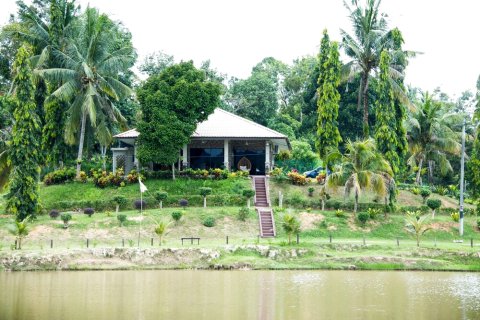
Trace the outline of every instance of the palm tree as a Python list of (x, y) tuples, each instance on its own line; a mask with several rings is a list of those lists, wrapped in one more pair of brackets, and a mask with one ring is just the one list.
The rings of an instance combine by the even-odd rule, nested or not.
[(171, 221), (169, 222), (163, 220), (158, 222), (154, 220), (155, 224), (154, 230), (155, 234), (159, 237), (159, 243), (161, 247), (163, 236), (167, 234), (168, 227), (170, 226), (172, 222)]
[(28, 223), (30, 220), (30, 216), (27, 216), (24, 220), (20, 221), (15, 221), (11, 224), (7, 226), (9, 232), (16, 237), (17, 242), (16, 243), (16, 248), (14, 249), (21, 249), (22, 239), (26, 237), (28, 235), (29, 231), (27, 227)]
[(300, 223), (296, 217), (292, 215), (288, 214), (285, 214), (283, 218), (282, 226), (284, 230), (288, 236), (288, 243), (291, 244), (291, 235), (296, 234), (300, 233)]
[(408, 231), (416, 236), (417, 247), (419, 247), (420, 241), (420, 237), (425, 233), (431, 229), (431, 228), (427, 226), (426, 221), (428, 217), (427, 215), (421, 217), (419, 216), (419, 212), (408, 212), (405, 218), (407, 232)]
[(360, 85), (358, 93), (358, 110), (360, 110), (360, 106), (363, 100), (363, 125), (365, 138), (368, 134), (369, 129), (368, 124), (368, 90), (371, 74), (378, 69), (381, 54), (384, 50), (394, 57), (393, 61), (403, 61), (403, 63), (392, 63), (389, 69), (390, 80), (396, 96), (403, 102), (408, 104), (408, 100), (401, 85), (395, 82), (395, 79), (403, 79), (403, 71), (406, 58), (414, 56), (415, 52), (402, 51), (397, 39), (401, 39), (401, 35), (398, 29), (389, 30), (388, 27), (385, 14), (379, 11), (381, 0), (367, 0), (366, 7), (359, 6), (357, 1), (353, 1), (355, 7), (351, 8), (344, 0), (344, 4), (349, 12), (350, 17), (353, 29), (353, 37), (341, 28), (342, 41), (342, 45), (347, 56), (353, 59), (344, 66), (344, 78), (350, 80), (357, 75), (360, 75)]
[(341, 163), (335, 172), (329, 175), (326, 183), (328, 187), (345, 186), (345, 196), (349, 195), (353, 189), (355, 199), (354, 206), (354, 213), (357, 212), (359, 196), (362, 190), (371, 190), (376, 194), (384, 197), (388, 194), (390, 182), (392, 179), (393, 173), (389, 164), (377, 150), (374, 140), (370, 138), (365, 140), (352, 142), (351, 140), (348, 140), (345, 147), (346, 151), (342, 158)]
[(39, 70), (38, 73), (54, 83), (60, 83), (59, 87), (52, 93), (52, 97), (71, 103), (68, 112), (68, 116), (65, 133), (67, 142), (73, 144), (76, 140), (75, 136), (78, 132), (77, 179), (80, 174), (84, 141), (87, 124), (96, 129), (96, 133), (103, 135), (102, 141), (108, 142), (104, 135), (110, 136), (110, 131), (106, 122), (125, 123), (123, 116), (113, 103), (133, 94), (132, 90), (118, 79), (120, 75), (133, 65), (135, 58), (134, 50), (129, 41), (125, 41), (119, 35), (119, 26), (113, 22), (105, 15), (92, 8), (87, 8), (74, 27), (72, 38), (68, 42), (63, 52), (59, 50), (53, 50), (54, 55), (62, 67)]
[(438, 165), (441, 174), (444, 175), (449, 171), (453, 170), (446, 154), (456, 155), (460, 155), (461, 151), (461, 146), (458, 141), (459, 137), (459, 133), (453, 130), (453, 124), (457, 124), (461, 123), (462, 115), (449, 113), (445, 112), (442, 104), (434, 100), (427, 92), (423, 98), (422, 102), (414, 113), (411, 113), (406, 123), (407, 131), (407, 138), (411, 155), (407, 162), (412, 169), (417, 167), (416, 184), (422, 184), (421, 173), (423, 165), (428, 162), (428, 174), (430, 182), (432, 182), (434, 168), (434, 164)]

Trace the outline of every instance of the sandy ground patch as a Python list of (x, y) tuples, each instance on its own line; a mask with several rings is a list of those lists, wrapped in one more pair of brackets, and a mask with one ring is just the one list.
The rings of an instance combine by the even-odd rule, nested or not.
[(300, 212), (302, 213), (299, 213), (299, 217), (301, 225), (301, 230), (307, 230), (316, 228), (316, 223), (321, 222), (324, 218), (324, 216), (320, 214), (316, 214), (304, 212)]

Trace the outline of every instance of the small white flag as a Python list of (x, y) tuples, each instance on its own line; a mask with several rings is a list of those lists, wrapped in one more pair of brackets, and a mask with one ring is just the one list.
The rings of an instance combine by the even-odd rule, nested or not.
[(140, 177), (139, 178), (140, 192), (143, 193), (148, 190), (146, 186), (141, 182)]

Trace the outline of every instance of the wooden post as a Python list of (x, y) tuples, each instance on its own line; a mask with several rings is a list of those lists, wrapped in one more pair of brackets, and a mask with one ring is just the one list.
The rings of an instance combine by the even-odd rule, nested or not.
[(226, 239), (226, 243), (228, 246), (229, 242), (229, 238), (227, 234)]
[(365, 235), (363, 235), (363, 244), (365, 247), (366, 244)]
[(296, 236), (296, 243), (299, 244), (299, 233), (297, 233)]
[(126, 239), (122, 238), (122, 247), (126, 246), (125, 245), (125, 241), (124, 240)]
[(279, 208), (282, 208), (283, 204), (283, 195), (281, 191), (279, 191)]
[(151, 246), (153, 246), (154, 239), (152, 237), (151, 240)]
[(50, 247), (53, 248), (53, 239), (51, 239), (50, 242)]
[(332, 236), (330, 233), (329, 238), (329, 242), (332, 243)]
[(86, 244), (87, 248), (89, 248), (89, 240), (87, 237)]
[(473, 239), (472, 237), (470, 243), (471, 241), (471, 246), (473, 249)]
[(399, 247), (399, 238), (398, 237), (396, 238), (397, 242), (397, 247)]

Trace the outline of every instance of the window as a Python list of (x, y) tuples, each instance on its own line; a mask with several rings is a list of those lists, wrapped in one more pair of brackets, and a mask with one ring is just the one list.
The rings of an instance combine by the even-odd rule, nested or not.
[(224, 148), (190, 148), (190, 167), (194, 169), (204, 169), (219, 168), (223, 168), (224, 164)]

